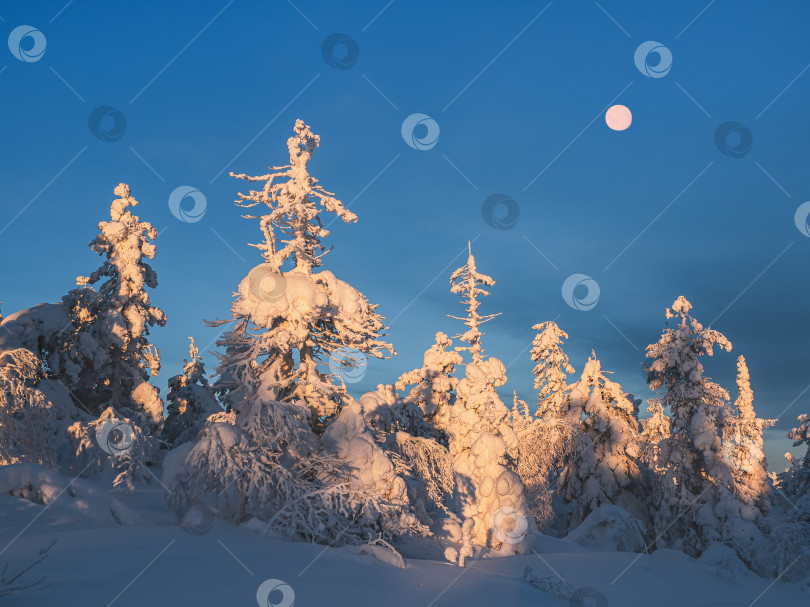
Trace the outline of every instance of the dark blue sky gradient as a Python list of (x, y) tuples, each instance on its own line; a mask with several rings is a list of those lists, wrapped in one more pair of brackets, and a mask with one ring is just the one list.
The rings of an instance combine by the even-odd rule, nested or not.
[[(610, 1), (593, 2), (433, 2), (397, 0), (385, 9), (386, 0), (347, 3), (296, 1), (73, 2), (53, 20), (67, 2), (2, 3), (0, 29), (6, 37), (19, 24), (35, 26), (48, 38), (43, 59), (27, 64), (0, 50), (1, 214), (0, 255), (0, 296), (5, 314), (60, 297), (100, 262), (86, 247), (107, 215), (115, 184), (127, 181), (141, 203), (136, 212), (161, 231), (155, 267), (161, 284), (151, 297), (168, 315), (168, 327), (152, 331), (165, 363), (158, 384), (179, 371), (191, 334), (202, 348), (218, 334), (201, 320), (227, 316), (232, 293), (260, 256), (245, 244), (261, 238), (255, 222), (243, 219), (232, 203), (240, 186), (226, 171), (257, 173), (287, 160), (285, 144), (296, 118), (303, 118), (323, 140), (311, 164), (312, 173), (360, 216), (356, 226), (335, 225), (325, 267), (363, 291), (389, 321), (397, 359), (372, 363), (358, 393), (416, 367), (437, 330), (454, 335), (462, 326), (445, 315), (463, 313), (448, 287), (449, 273), (462, 263), (466, 242), (472, 239), (479, 268), (498, 281), (481, 311), (504, 313), (486, 327), (485, 350), (510, 365), (505, 397), (513, 390), (534, 402), (528, 350), (532, 324), (555, 318), (571, 338), (566, 349), (578, 373), (592, 348), (626, 389), (645, 399), (651, 395), (641, 373), (644, 347), (661, 335), (665, 309), (682, 293), (693, 303), (695, 317), (728, 335), (735, 349), (706, 362), (708, 373), (734, 393), (735, 356), (747, 356), (759, 414), (774, 417), (795, 401), (766, 439), (772, 468), (783, 469), (784, 434), (810, 405), (810, 367), (807, 314), (810, 241), (794, 226), (794, 210), (810, 196), (807, 180), (810, 82), (807, 2), (700, 1), (631, 3)], [(437, 146), (427, 152), (408, 148), (399, 131), (404, 118), (417, 111), (433, 117), (442, 129)], [(174, 187), (192, 185), (204, 193), (209, 204), (203, 220), (185, 225), (171, 214), (166, 201)], [(634, 49), (646, 40), (658, 40), (673, 52), (672, 70), (663, 78), (647, 78), (633, 64)], [(597, 280), (602, 296), (593, 311), (572, 310), (561, 297), (562, 282), (576, 272)], [(88, 129), (88, 115), (99, 105), (116, 106), (127, 118), (126, 134), (115, 143), (100, 142)], [(496, 231), (482, 219), (481, 203), (495, 192), (513, 197), (520, 207), (520, 220), (512, 230)], [(742, 158), (727, 158), (714, 146), (715, 129), (734, 119), (753, 133), (753, 149)], [(360, 58), (350, 70), (334, 70), (321, 57), (321, 42), (336, 31), (356, 39)], [(634, 113), (629, 130), (615, 133), (604, 124), (603, 111), (615, 99)]]

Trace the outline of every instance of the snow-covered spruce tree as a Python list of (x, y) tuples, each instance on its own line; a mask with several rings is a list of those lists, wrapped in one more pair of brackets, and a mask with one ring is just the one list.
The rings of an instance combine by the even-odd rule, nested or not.
[(432, 421), (437, 428), (445, 431), (449, 422), (449, 407), (453, 402), (458, 381), (453, 375), (457, 365), (462, 365), (463, 359), (457, 351), (447, 351), (452, 345), (452, 340), (442, 332), (437, 332), (435, 344), (426, 351), (423, 358), (423, 366), (403, 374), (394, 386), (398, 390), (406, 390), (407, 386), (413, 386), (406, 398), (419, 406), (427, 420)]
[(567, 502), (576, 502), (569, 528), (574, 528), (602, 504), (612, 504), (620, 506), (637, 518), (646, 519), (643, 480), (638, 464), (641, 451), (638, 422), (635, 417), (633, 403), (628, 400), (620, 385), (608, 378), (593, 352), (585, 366), (580, 380), (572, 386), (560, 412), (575, 433), (580, 432), (583, 437), (572, 441), (577, 447), (568, 457), (559, 479), (559, 490)]
[(513, 431), (518, 440), (525, 434), (532, 422), (533, 418), (529, 409), (528, 404), (517, 396), (516, 391), (513, 391), (513, 404), (510, 416)]
[[(142, 222), (129, 210), (139, 203), (131, 195), (129, 186), (121, 183), (113, 191), (118, 198), (113, 201), (110, 210), (111, 220), (98, 223), (100, 232), (90, 244), (91, 249), (105, 258), (103, 265), (88, 277), (78, 277), (79, 287), (63, 298), (63, 304), (68, 308), (71, 324), (54, 343), (47, 362), (52, 374), (69, 388), (79, 407), (96, 417), (108, 406), (143, 424), (150, 433), (158, 428), (163, 420), (163, 403), (156, 388), (149, 381), (149, 377), (158, 375), (160, 359), (156, 348), (148, 342), (149, 328), (155, 325), (164, 326), (167, 318), (159, 308), (152, 306), (147, 288), (157, 288), (157, 274), (145, 260), (154, 258), (156, 231), (148, 222)], [(100, 287), (96, 291), (90, 286), (100, 282)]]
[(562, 351), (562, 345), (568, 336), (554, 321), (548, 321), (531, 327), (538, 332), (533, 342), (533, 347), (531, 351), (531, 359), (537, 363), (533, 370), (535, 389), (539, 390), (538, 408), (535, 414), (539, 417), (554, 416), (560, 409), (565, 399), (568, 387), (567, 380), (568, 375), (575, 372), (574, 368), (570, 365), (568, 356)]
[[(737, 537), (729, 537), (728, 522), (739, 522), (742, 505), (733, 493), (733, 477), (723, 454), (720, 425), (728, 406), (729, 395), (723, 388), (706, 378), (700, 358), (705, 355), (712, 356), (715, 347), (731, 351), (731, 342), (718, 331), (706, 328), (689, 315), (692, 305), (681, 295), (666, 313), (667, 319), (677, 318), (677, 326), (666, 328), (658, 342), (648, 346), (646, 356), (652, 360), (646, 366), (647, 380), (652, 390), (661, 391), (662, 406), (670, 408), (672, 422), (671, 437), (661, 440), (659, 461), (663, 463), (657, 488), (652, 497), (654, 529), (660, 547), (675, 547), (697, 557), (713, 542), (748, 542)], [(749, 526), (748, 531), (757, 535)]]
[(787, 438), (792, 439), (794, 448), (804, 445), (808, 445), (804, 456), (797, 458), (790, 453), (786, 453), (785, 457), (790, 465), (789, 469), (779, 476), (780, 486), (788, 495), (798, 498), (810, 493), (810, 417), (806, 414), (801, 414), (797, 419), (798, 425), (787, 434)]
[(465, 367), (465, 376), (457, 384), (457, 398), (450, 411), (448, 432), (450, 452), (456, 476), (455, 502), (461, 516), (475, 520), (472, 533), (478, 545), (491, 546), (506, 551), (522, 552), (525, 548), (526, 531), (534, 525), (526, 503), (524, 488), (518, 475), (506, 465), (517, 452), (518, 441), (511, 427), (510, 412), (500, 399), (496, 389), (506, 382), (506, 370), (501, 360), (483, 355), (481, 325), (498, 315), (479, 315), (480, 297), (490, 294), (484, 287), (495, 285), (494, 279), (478, 271), (470, 248), (467, 263), (451, 275), (451, 293), (462, 295), (462, 302), (467, 308), (467, 317), (453, 317), (464, 322), (468, 330), (457, 337), (470, 345), (457, 349), (470, 352), (471, 360)]
[(804, 456), (796, 457), (789, 453), (785, 455), (790, 464), (790, 468), (781, 474), (776, 475), (775, 481), (780, 495), (786, 499), (774, 500), (774, 507), (769, 516), (770, 528), (767, 545), (762, 552), (759, 562), (765, 572), (788, 582), (797, 582), (802, 581), (806, 588), (810, 582), (810, 419), (806, 413), (798, 417), (799, 424), (787, 434), (788, 438), (793, 439), (795, 448), (805, 444), (809, 447)]
[(657, 472), (665, 463), (661, 458), (661, 442), (671, 436), (672, 421), (664, 410), (661, 399), (650, 399), (647, 409), (650, 416), (641, 420), (642, 432), (641, 431), (642, 454), (641, 458), (646, 467), (653, 472)]
[(295, 135), (287, 141), (291, 164), (272, 168), (270, 173), (257, 176), (231, 174), (250, 183), (262, 183), (262, 188), (239, 195), (238, 206), (248, 209), (258, 208), (263, 214), (244, 216), (258, 221), (265, 241), (251, 245), (261, 250), (264, 262), (252, 270), (240, 284), (230, 319), (210, 323), (216, 327), (231, 321), (235, 326), (217, 343), (227, 351), (220, 356), (219, 377), (214, 386), (226, 406), (240, 412), (248, 403), (276, 400), (307, 408), (310, 423), (319, 433), (338, 413), (345, 396), (345, 386), (335, 384), (318, 368), (319, 364), (333, 360), (344, 366), (353, 366), (352, 358), (338, 356), (350, 348), (380, 359), (385, 351), (394, 352), (392, 346), (382, 340), (383, 319), (361, 293), (328, 271), (315, 272), (327, 250), (320, 240), (330, 235), (320, 220), (320, 210), (332, 213), (346, 223), (356, 222), (356, 216), (308, 174), (308, 163), (321, 140), (299, 119), (295, 125)]
[(749, 371), (744, 356), (740, 356), (737, 361), (737, 381), (738, 395), (735, 403), (736, 415), (732, 412), (724, 417), (722, 424), (724, 453), (732, 474), (735, 494), (745, 506), (741, 511), (742, 519), (750, 521), (757, 520), (768, 514), (771, 504), (766, 461), (763, 449), (763, 435), (764, 429), (773, 425), (776, 420), (765, 420), (757, 418), (753, 406), (754, 393), (751, 388)]
[[(437, 516), (442, 517), (448, 512), (446, 505), (452, 496), (455, 484), (452, 459), (448, 450), (448, 431), (451, 425), (451, 413), (458, 381), (453, 375), (457, 366), (464, 361), (459, 353), (450, 349), (453, 341), (441, 331), (435, 335), (435, 342), (424, 354), (422, 367), (403, 374), (393, 386), (378, 386), (377, 392), (365, 394), (360, 400), (364, 407), (364, 415), (387, 449), (403, 460), (410, 469), (404, 474), (410, 498), (421, 519), (430, 525)], [(404, 399), (398, 397), (392, 389), (404, 391), (411, 387)]]
[(382, 340), (383, 320), (362, 294), (327, 271), (316, 271), (326, 250), (320, 240), (330, 234), (322, 225), (319, 210), (331, 211), (348, 224), (357, 218), (308, 174), (307, 164), (320, 141), (300, 119), (288, 144), (290, 164), (258, 177), (234, 175), (251, 183), (262, 182), (261, 189), (240, 195), (237, 204), (244, 208), (260, 207), (266, 214), (246, 217), (258, 219), (265, 241), (256, 245), (265, 260), (241, 281), (229, 320), (210, 323), (218, 327), (230, 321), (234, 325), (217, 344), (224, 347), (214, 387), (229, 411), (209, 417), (197, 443), (185, 443), (168, 455), (163, 482), (170, 488), (165, 499), (179, 513), (200, 501), (210, 501), (226, 519), (236, 523), (246, 523), (266, 533), (326, 543), (354, 543), (380, 533), (388, 537), (413, 532), (427, 532), (411, 513), (401, 467), (379, 447), (363, 416), (363, 407), (317, 367), (350, 347), (378, 358), (394, 349)]
[(184, 361), (184, 372), (169, 379), (169, 391), (167, 397), (167, 415), (164, 427), (163, 436), (169, 444), (177, 446), (190, 440), (195, 440), (204, 426), (206, 419), (211, 415), (222, 412), (222, 408), (217, 401), (205, 375), (205, 368), (193, 338), (190, 336), (189, 359)]

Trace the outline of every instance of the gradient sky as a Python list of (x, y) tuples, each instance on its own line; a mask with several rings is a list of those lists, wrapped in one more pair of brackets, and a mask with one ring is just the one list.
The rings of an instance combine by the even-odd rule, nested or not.
[[(108, 213), (114, 185), (126, 181), (140, 203), (135, 213), (160, 230), (155, 268), (161, 281), (151, 298), (168, 314), (168, 325), (151, 336), (164, 358), (158, 386), (180, 370), (190, 334), (203, 349), (218, 335), (201, 320), (226, 316), (236, 285), (261, 258), (247, 243), (261, 238), (255, 222), (243, 219), (232, 203), (242, 183), (227, 176), (228, 170), (258, 174), (287, 160), (285, 144), (296, 118), (303, 118), (323, 140), (311, 163), (312, 174), (360, 216), (357, 225), (335, 225), (325, 266), (364, 292), (388, 320), (398, 358), (372, 362), (364, 379), (351, 389), (358, 394), (417, 366), (438, 329), (453, 336), (462, 326), (445, 315), (463, 312), (448, 286), (450, 272), (461, 264), (470, 239), (480, 268), (498, 281), (481, 311), (503, 313), (486, 327), (485, 350), (508, 364), (510, 380), (502, 392), (534, 401), (529, 353), (533, 324), (554, 318), (571, 337), (566, 349), (578, 372), (592, 349), (626, 389), (645, 399), (651, 396), (641, 372), (645, 346), (661, 335), (665, 309), (682, 293), (692, 302), (696, 318), (728, 335), (735, 349), (706, 361), (707, 373), (734, 393), (735, 356), (747, 356), (759, 415), (781, 418), (765, 439), (772, 469), (784, 468), (785, 433), (810, 406), (807, 308), (809, 239), (793, 225), (796, 209), (810, 197), (807, 180), (810, 4), (801, 1), (563, 2), (440, 3), (404, 0), (351, 2), (229, 0), (58, 2), (0, 4), (0, 29), (5, 37), (22, 24), (39, 29), (48, 43), (38, 62), (21, 62), (6, 48), (0, 49), (0, 166), (0, 296), (5, 314), (59, 298), (101, 262), (86, 246)], [(584, 273), (600, 284), (600, 300), (590, 312), (571, 309), (560, 294), (566, 277)], [(183, 184), (202, 191), (208, 204), (202, 220), (185, 224), (170, 213), (168, 195)], [(672, 69), (662, 78), (645, 77), (634, 63), (634, 50), (645, 41), (658, 41), (672, 52)], [(430, 151), (409, 148), (399, 129), (413, 113), (428, 114), (440, 127), (439, 141)], [(482, 201), (497, 192), (516, 200), (521, 215), (512, 230), (493, 229), (482, 217)], [(100, 141), (88, 128), (88, 117), (100, 105), (113, 106), (126, 117), (126, 132), (115, 142)], [(750, 152), (738, 159), (722, 154), (715, 144), (715, 130), (727, 121), (737, 121), (754, 136)], [(335, 32), (355, 39), (360, 55), (351, 69), (334, 69), (322, 58), (322, 42)], [(605, 126), (604, 111), (617, 102), (631, 108), (634, 122), (620, 133)]]

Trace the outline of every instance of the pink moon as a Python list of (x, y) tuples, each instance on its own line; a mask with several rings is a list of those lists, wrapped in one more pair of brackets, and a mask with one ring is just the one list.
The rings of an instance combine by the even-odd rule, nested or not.
[(608, 127), (616, 131), (622, 131), (627, 129), (631, 125), (632, 119), (632, 113), (625, 105), (614, 105), (608, 109), (605, 115), (605, 120)]

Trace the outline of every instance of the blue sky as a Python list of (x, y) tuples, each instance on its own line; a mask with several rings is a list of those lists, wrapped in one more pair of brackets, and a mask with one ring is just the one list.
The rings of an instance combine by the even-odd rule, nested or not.
[[(259, 239), (258, 228), (232, 204), (240, 185), (227, 171), (255, 173), (286, 161), (285, 142), (296, 118), (303, 118), (323, 140), (311, 164), (312, 173), (360, 216), (356, 226), (335, 225), (325, 266), (364, 292), (389, 320), (397, 359), (371, 363), (358, 393), (416, 367), (438, 329), (452, 335), (462, 326), (445, 315), (462, 312), (447, 283), (470, 239), (480, 268), (498, 281), (481, 311), (503, 313), (486, 327), (485, 350), (510, 366), (507, 387), (532, 402), (529, 350), (533, 324), (554, 318), (571, 335), (567, 350), (578, 372), (592, 349), (628, 391), (649, 398), (641, 370), (644, 349), (663, 330), (664, 311), (681, 293), (691, 300), (696, 318), (727, 334), (735, 349), (706, 362), (708, 374), (733, 392), (736, 355), (746, 355), (761, 416), (784, 415), (766, 438), (772, 468), (783, 468), (784, 436), (799, 413), (810, 410), (806, 272), (810, 241), (793, 223), (797, 208), (810, 197), (806, 180), (810, 46), (806, 33), (810, 4), (799, 2), (552, 2), (444, 3), (381, 0), (348, 3), (235, 0), (127, 3), (49, 2), (2, 4), (0, 28), (7, 37), (23, 24), (39, 29), (47, 45), (38, 61), (20, 61), (5, 47), (0, 52), (1, 161), (0, 294), (5, 314), (60, 297), (100, 262), (86, 246), (107, 214), (116, 183), (130, 183), (140, 216), (160, 230), (155, 266), (161, 283), (151, 297), (168, 315), (168, 327), (152, 331), (165, 363), (158, 384), (179, 371), (191, 334), (202, 348), (217, 336), (201, 319), (225, 317), (236, 285), (261, 258), (245, 243)], [(184, 224), (169, 211), (168, 198), (178, 186), (191, 186), (204, 194), (207, 208), (201, 220)], [(599, 283), (600, 297), (593, 310), (575, 310), (562, 299), (564, 279), (579, 272)], [(426, 151), (408, 147), (401, 133), (402, 122), (416, 112), (431, 117), (441, 130), (436, 144)], [(672, 52), (672, 68), (662, 77), (647, 77), (633, 62), (636, 48), (655, 40)], [(482, 217), (482, 203), (493, 194), (510, 196), (520, 210), (512, 229), (494, 229)], [(322, 57), (322, 42), (336, 32), (354, 40), (360, 53), (350, 69), (335, 69)], [(739, 158), (722, 154), (714, 141), (718, 126), (734, 120), (753, 137), (751, 149)], [(114, 108), (127, 120), (122, 137), (103, 142), (92, 133), (87, 119), (102, 104)], [(625, 104), (634, 116), (630, 128), (619, 133), (605, 126), (604, 111), (613, 104)]]

